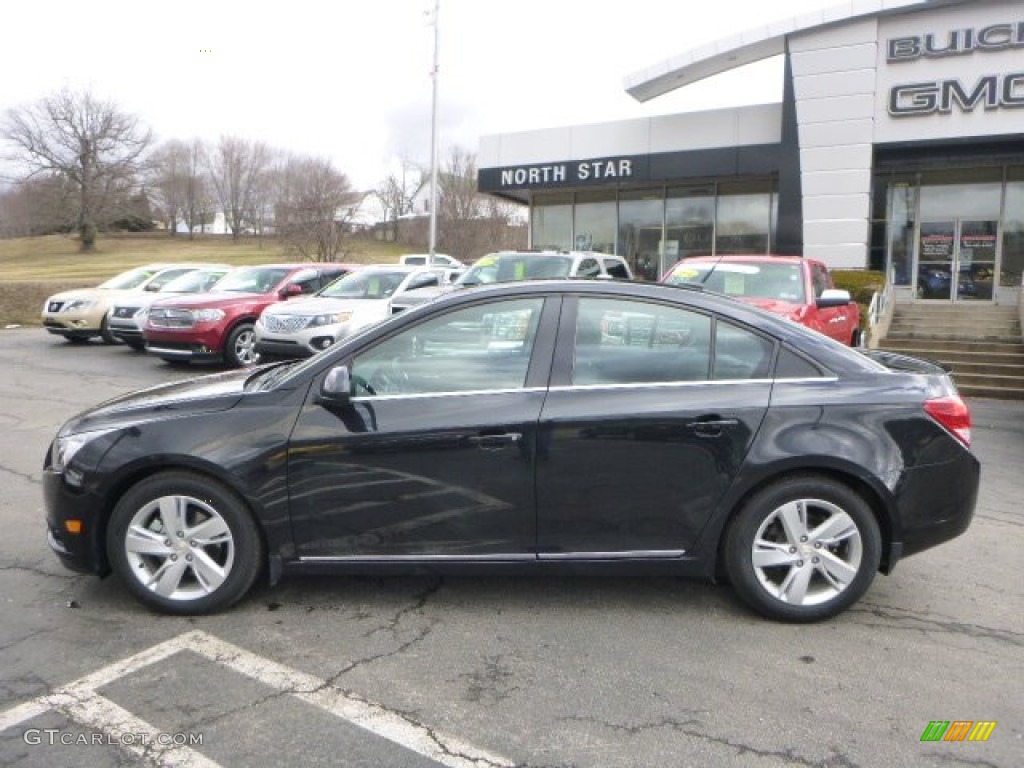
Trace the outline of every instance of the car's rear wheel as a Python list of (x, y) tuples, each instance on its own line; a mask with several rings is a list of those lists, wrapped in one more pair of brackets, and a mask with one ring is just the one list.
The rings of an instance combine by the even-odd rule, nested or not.
[(850, 345), (853, 348), (862, 348), (864, 345), (864, 337), (862, 332), (859, 328), (853, 331), (851, 336)]
[(768, 486), (750, 498), (731, 523), (726, 535), (724, 557), (729, 579), (740, 597), (757, 612), (771, 619), (800, 622), (817, 621), (836, 615), (857, 601), (868, 589), (879, 566), (882, 543), (879, 527), (872, 510), (863, 498), (848, 486), (829, 478), (817, 476), (794, 476)]
[(224, 353), (225, 363), (233, 367), (243, 367), (253, 365), (259, 361), (259, 354), (256, 350), (254, 328), (251, 323), (242, 323), (234, 328), (228, 336)]
[(139, 482), (122, 496), (111, 515), (106, 538), (108, 556), (113, 569), (142, 602), (161, 612), (184, 615), (208, 613), (231, 606), (248, 591), (259, 572), (262, 549), (260, 537), (250, 512), (239, 498), (222, 484), (198, 474), (178, 471), (158, 474)]
[(145, 351), (145, 342), (141, 340), (125, 340), (125, 344), (130, 347), (133, 351), (140, 352)]

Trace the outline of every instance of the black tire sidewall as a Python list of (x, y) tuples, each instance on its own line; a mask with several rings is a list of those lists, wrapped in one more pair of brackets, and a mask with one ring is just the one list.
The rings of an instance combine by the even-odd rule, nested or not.
[[(226, 608), (236, 602), (250, 589), (260, 570), (262, 561), (262, 542), (249, 510), (240, 498), (218, 481), (192, 472), (165, 472), (142, 480), (122, 495), (111, 514), (106, 533), (106, 548), (111, 567), (135, 596), (148, 606), (163, 613), (182, 615), (205, 614)], [(130, 522), (140, 508), (155, 499), (166, 495), (181, 495), (202, 499), (211, 505), (227, 524), (234, 542), (234, 558), (231, 570), (224, 582), (212, 594), (193, 600), (170, 600), (147, 589), (131, 572), (124, 546), (125, 533)]]
[[(725, 538), (724, 560), (731, 584), (741, 599), (755, 611), (770, 619), (793, 622), (819, 621), (839, 614), (860, 599), (870, 586), (878, 569), (881, 557), (882, 541), (878, 523), (869, 505), (858, 493), (848, 486), (830, 478), (814, 476), (798, 476), (777, 482), (759, 491), (747, 501), (731, 522)], [(859, 571), (847, 588), (832, 600), (819, 605), (797, 606), (783, 602), (767, 593), (757, 578), (751, 559), (754, 539), (762, 523), (775, 509), (796, 498), (811, 498), (831, 502), (845, 511), (858, 526), (862, 543), (862, 557)]]

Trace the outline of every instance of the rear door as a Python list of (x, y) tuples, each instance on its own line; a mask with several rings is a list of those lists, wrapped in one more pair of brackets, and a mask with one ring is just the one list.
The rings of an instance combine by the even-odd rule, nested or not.
[(590, 295), (566, 301), (556, 354), (552, 385), (541, 415), (537, 455), (538, 542), (541, 559), (648, 557), (677, 557), (691, 547), (740, 468), (769, 404), (775, 343), (755, 331), (706, 314), (671, 305)]

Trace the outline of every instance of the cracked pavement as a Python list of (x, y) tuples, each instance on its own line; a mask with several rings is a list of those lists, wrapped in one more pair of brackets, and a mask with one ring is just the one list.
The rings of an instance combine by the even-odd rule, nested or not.
[[(112, 663), (195, 629), (320, 681), (319, 696), (339, 689), (355, 701), (372, 702), (403, 721), (532, 767), (580, 766), (1018, 766), (1024, 753), (1024, 573), (1020, 466), (1024, 445), (1024, 403), (974, 401), (974, 448), (983, 462), (982, 488), (975, 522), (964, 537), (899, 563), (891, 577), (880, 576), (861, 603), (832, 622), (799, 627), (767, 623), (743, 609), (727, 587), (673, 579), (579, 579), (567, 577), (292, 577), (272, 589), (262, 585), (229, 614), (192, 619), (157, 616), (140, 607), (116, 580), (71, 574), (46, 549), (39, 478), (43, 455), (59, 424), (83, 408), (129, 390), (210, 370), (180, 371), (123, 348), (66, 345), (36, 328), (0, 332), (0, 425), (0, 509), (5, 525), (0, 551), (0, 712), (39, 698)], [(269, 687), (200, 654), (182, 653), (105, 685), (101, 694), (156, 728), (204, 733), (203, 755), (223, 766), (280, 763), (299, 765), (431, 765), (435, 763), (340, 721), (283, 690)], [(27, 726), (93, 734), (94, 728), (54, 710), (0, 734), (0, 764), (15, 766), (159, 764), (167, 755), (133, 755), (109, 746), (29, 746), (22, 735)], [(929, 720), (997, 720), (987, 743), (920, 743)]]

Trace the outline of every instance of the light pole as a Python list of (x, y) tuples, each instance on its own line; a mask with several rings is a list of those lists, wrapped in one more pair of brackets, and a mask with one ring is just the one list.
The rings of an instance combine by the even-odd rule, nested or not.
[(435, 0), (433, 16), (434, 32), (434, 54), (433, 67), (431, 72), (432, 82), (431, 156), (431, 183), (428, 256), (427, 261), (428, 266), (432, 266), (435, 260), (437, 233), (438, 179), (438, 147), (437, 126), (438, 104), (439, 54), (439, 10), (440, 0)]

